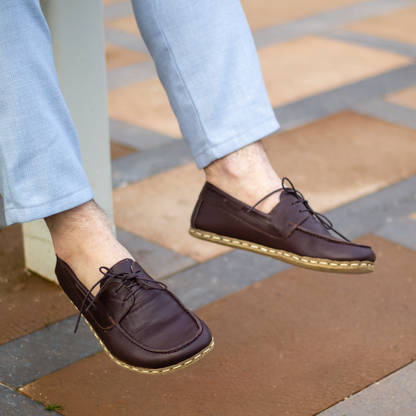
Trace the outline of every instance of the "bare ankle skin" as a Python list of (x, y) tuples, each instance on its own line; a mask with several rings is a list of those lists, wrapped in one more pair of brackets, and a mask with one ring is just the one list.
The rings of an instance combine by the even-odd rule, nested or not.
[(103, 276), (98, 269), (102, 266), (110, 268), (119, 261), (125, 258), (132, 258), (131, 254), (116, 240), (109, 219), (93, 200), (69, 210), (54, 215), (46, 218), (45, 221), (50, 231), (57, 256), (67, 263), (85, 286), (89, 289)]
[[(281, 187), (281, 181), (271, 166), (261, 141), (258, 141), (224, 157), (215, 161), (205, 168), (206, 180), (215, 186), (239, 200), (247, 204), (252, 206), (269, 193)], [(270, 212), (279, 201), (280, 193), (276, 193), (268, 198), (255, 208), (266, 213)]]

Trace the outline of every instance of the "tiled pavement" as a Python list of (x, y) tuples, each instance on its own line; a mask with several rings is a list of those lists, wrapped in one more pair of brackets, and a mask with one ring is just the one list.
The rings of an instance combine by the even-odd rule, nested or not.
[(209, 324), (217, 341), (215, 350), (190, 369), (160, 378), (148, 378), (122, 369), (108, 360), (85, 325), (73, 336), (74, 311), (58, 287), (24, 270), (20, 226), (0, 230), (0, 367), (0, 415), (42, 415), (45, 403), (62, 405), (56, 412), (71, 416), (130, 414), (139, 415), (231, 415), (414, 416), (416, 404), (415, 384), (416, 260), (416, 0), (330, 0), (278, 2), (271, 0), (242, 0), (257, 45), (269, 96), (283, 129), (263, 140), (273, 165), (281, 176), (288, 176), (307, 197), (316, 210), (324, 211), (344, 234), (374, 246), (378, 257), (375, 274), (358, 276), (331, 275), (296, 269), (268, 258), (191, 239), (187, 233), (190, 214), (204, 179), (202, 172), (198, 172), (185, 145), (149, 55), (134, 22), (130, 3), (123, 0), (104, 0), (105, 7), (110, 121), (112, 144), (115, 217), (119, 238), (154, 276), (161, 279)]

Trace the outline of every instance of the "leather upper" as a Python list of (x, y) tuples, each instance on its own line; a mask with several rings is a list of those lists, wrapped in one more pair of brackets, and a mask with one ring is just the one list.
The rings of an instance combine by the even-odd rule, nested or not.
[(194, 228), (263, 245), (269, 247), (284, 250), (302, 256), (341, 261), (375, 261), (375, 254), (370, 247), (353, 243), (334, 237), (306, 208), (293, 193), (283, 190), (278, 204), (267, 214), (255, 209), (249, 212), (251, 207), (227, 194), (210, 183), (206, 182), (202, 190), (191, 219), (191, 224)]
[[(114, 356), (131, 365), (148, 368), (158, 368), (165, 367), (186, 359), (201, 350), (211, 342), (212, 336), (205, 324), (164, 286), (154, 280), (142, 269), (138, 263), (130, 259), (125, 259), (109, 269), (116, 275), (134, 273), (138, 276), (136, 284), (134, 279), (127, 284), (122, 284), (123, 278), (114, 277), (108, 285), (105, 280), (101, 284), (103, 290), (97, 297), (87, 313), (84, 308), (83, 314), (107, 348)], [(76, 306), (81, 309), (83, 301), (88, 292), (66, 263), (58, 258), (56, 272), (59, 282), (66, 293)], [(93, 300), (93, 296), (89, 295), (86, 306)]]

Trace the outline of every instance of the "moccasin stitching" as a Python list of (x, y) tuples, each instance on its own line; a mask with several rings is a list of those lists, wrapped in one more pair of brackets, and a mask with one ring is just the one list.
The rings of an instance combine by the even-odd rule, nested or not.
[(319, 238), (331, 243), (342, 245), (352, 246), (356, 247), (365, 248), (371, 248), (371, 247), (363, 245), (356, 244), (351, 242), (344, 242), (340, 240), (334, 240), (327, 238), (327, 237), (316, 234), (313, 233), (308, 231), (301, 228), (298, 228), (296, 229), (306, 234), (310, 235), (314, 237)]

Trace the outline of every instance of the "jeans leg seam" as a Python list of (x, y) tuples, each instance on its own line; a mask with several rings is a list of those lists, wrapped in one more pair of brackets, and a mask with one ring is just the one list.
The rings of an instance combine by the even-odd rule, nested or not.
[(204, 139), (207, 149), (204, 153), (211, 152), (211, 148), (207, 140), (206, 135), (204, 130), (197, 110), (193, 100), (180, 72), (173, 53), (171, 48), (168, 42), (164, 32), (162, 29), (154, 4), (154, 0), (151, 0), (153, 11), (157, 22), (158, 28), (168, 49), (173, 63), (179, 78), (184, 88), (194, 110), (196, 118), (198, 122), (198, 126)]

